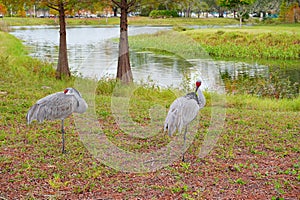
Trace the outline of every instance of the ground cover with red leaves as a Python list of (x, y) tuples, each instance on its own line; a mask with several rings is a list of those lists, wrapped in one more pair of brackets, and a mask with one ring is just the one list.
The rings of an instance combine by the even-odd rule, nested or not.
[[(202, 126), (199, 131), (199, 136), (193, 142), (186, 154), (187, 162), (182, 162), (179, 155), (178, 160), (163, 168), (154, 172), (142, 173), (131, 173), (118, 171), (104, 165), (93, 157), (80, 141), (72, 120), (67, 128), (67, 144), (68, 154), (62, 155), (60, 151), (60, 140), (59, 123), (51, 122), (47, 124), (35, 124), (29, 128), (22, 123), (9, 123), (1, 126), (1, 197), (8, 199), (113, 199), (246, 199), (270, 199), (274, 198), (299, 199), (299, 140), (299, 112), (264, 112), (252, 110), (243, 110), (229, 108), (227, 114), (224, 129), (216, 145), (208, 155), (201, 159), (197, 156), (203, 140), (200, 133), (205, 131), (208, 127)], [(103, 117), (99, 120), (108, 131), (118, 132), (118, 128), (111, 117)], [(128, 147), (138, 141), (127, 136), (121, 130), (114, 136), (119, 139), (114, 143), (121, 145), (126, 138)], [(200, 123), (209, 123), (209, 109), (202, 111)], [(163, 143), (166, 138), (163, 134), (156, 140)], [(147, 145), (148, 151), (157, 147)]]

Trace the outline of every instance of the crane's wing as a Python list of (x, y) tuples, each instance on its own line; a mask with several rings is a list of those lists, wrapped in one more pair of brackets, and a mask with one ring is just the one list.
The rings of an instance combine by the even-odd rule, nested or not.
[(176, 130), (177, 126), (177, 122), (178, 116), (177, 118), (178, 113), (178, 109), (174, 108), (176, 109), (170, 109), (166, 118), (164, 126), (164, 131), (166, 131), (168, 130), (169, 137), (170, 135), (171, 137)]
[(196, 98), (191, 98), (188, 96), (183, 96), (185, 97), (180, 97), (175, 100), (171, 105), (167, 116), (165, 122), (164, 127), (164, 131), (168, 130), (169, 135), (172, 136), (173, 133), (178, 129), (179, 132), (181, 132), (183, 127), (189, 124), (192, 120), (196, 118), (197, 115), (200, 108), (198, 102), (194, 99)]
[(180, 98), (175, 99), (173, 103), (171, 105), (166, 118), (164, 126), (164, 131), (168, 130), (169, 137), (170, 136), (174, 135), (173, 134), (176, 130), (177, 128), (180, 132), (182, 128), (181, 123), (181, 112), (182, 106), (184, 102), (187, 100), (183, 97), (178, 97)]
[(193, 99), (189, 99), (183, 103), (182, 110), (182, 120), (183, 126), (184, 126), (188, 125), (191, 121), (195, 119), (198, 113), (200, 108), (198, 102)]
[(29, 124), (35, 119), (40, 122), (42, 122), (45, 120), (63, 119), (67, 117), (73, 112), (76, 107), (78, 107), (78, 102), (74, 96), (72, 95), (66, 95), (62, 92), (58, 92), (47, 96), (37, 101), (36, 104), (31, 107), (28, 112), (26, 117), (27, 119), (27, 123)]

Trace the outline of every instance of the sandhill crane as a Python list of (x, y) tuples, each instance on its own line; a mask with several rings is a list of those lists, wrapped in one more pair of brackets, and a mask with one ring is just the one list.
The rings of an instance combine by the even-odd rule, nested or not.
[(66, 88), (63, 92), (59, 92), (51, 94), (37, 101), (29, 110), (26, 117), (28, 125), (34, 120), (36, 120), (41, 123), (45, 120), (50, 120), (61, 119), (62, 144), (62, 153), (65, 153), (64, 124), (64, 119), (71, 115), (73, 112), (78, 113), (83, 113), (87, 110), (88, 106), (86, 102), (81, 95), (76, 89), (72, 88)]
[[(196, 83), (196, 88), (195, 92), (193, 92), (189, 93), (184, 96), (177, 98), (171, 105), (165, 121), (164, 127), (164, 131), (168, 131), (169, 136), (172, 136), (176, 129), (181, 133), (183, 128), (185, 128), (184, 137), (184, 149), (185, 147), (187, 130), (188, 126), (193, 119), (195, 119), (200, 109), (201, 109), (205, 106), (206, 102), (205, 96), (203, 94), (199, 88), (201, 86), (201, 82), (199, 79)], [(183, 151), (182, 161), (186, 161), (184, 159), (184, 153)]]

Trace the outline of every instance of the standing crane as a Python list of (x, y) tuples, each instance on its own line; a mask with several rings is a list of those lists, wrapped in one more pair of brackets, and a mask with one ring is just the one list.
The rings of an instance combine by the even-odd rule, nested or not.
[[(200, 109), (201, 109), (205, 106), (206, 102), (205, 96), (204, 96), (202, 92), (199, 88), (201, 86), (201, 82), (199, 79), (196, 83), (196, 88), (195, 92), (193, 92), (189, 93), (184, 96), (177, 98), (171, 105), (165, 121), (164, 127), (164, 131), (168, 131), (169, 136), (171, 137), (176, 130), (176, 129), (181, 133), (183, 128), (185, 128), (184, 137), (184, 147), (183, 147), (185, 150), (186, 137), (188, 125), (189, 125), (191, 121), (195, 119)], [(183, 151), (182, 161), (186, 161), (184, 159), (184, 155), (185, 153)]]
[(26, 117), (27, 124), (30, 124), (34, 119), (41, 123), (45, 120), (50, 120), (61, 119), (62, 144), (62, 153), (65, 153), (65, 142), (64, 133), (65, 135), (64, 126), (64, 119), (71, 115), (73, 112), (78, 113), (83, 113), (87, 110), (88, 106), (86, 102), (81, 95), (76, 89), (72, 88), (66, 88), (63, 92), (59, 92), (51, 94), (37, 101), (29, 110)]

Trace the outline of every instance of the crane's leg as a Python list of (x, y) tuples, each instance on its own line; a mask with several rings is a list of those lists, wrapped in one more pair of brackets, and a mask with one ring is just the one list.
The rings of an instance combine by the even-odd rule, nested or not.
[(186, 137), (187, 131), (187, 127), (186, 125), (184, 135), (184, 139), (183, 152), (182, 161), (185, 162), (185, 157), (184, 159), (186, 145)]
[(65, 135), (64, 128), (64, 119), (62, 119), (61, 124), (62, 139), (62, 152), (63, 154), (66, 153), (65, 148), (65, 142), (64, 133)]

